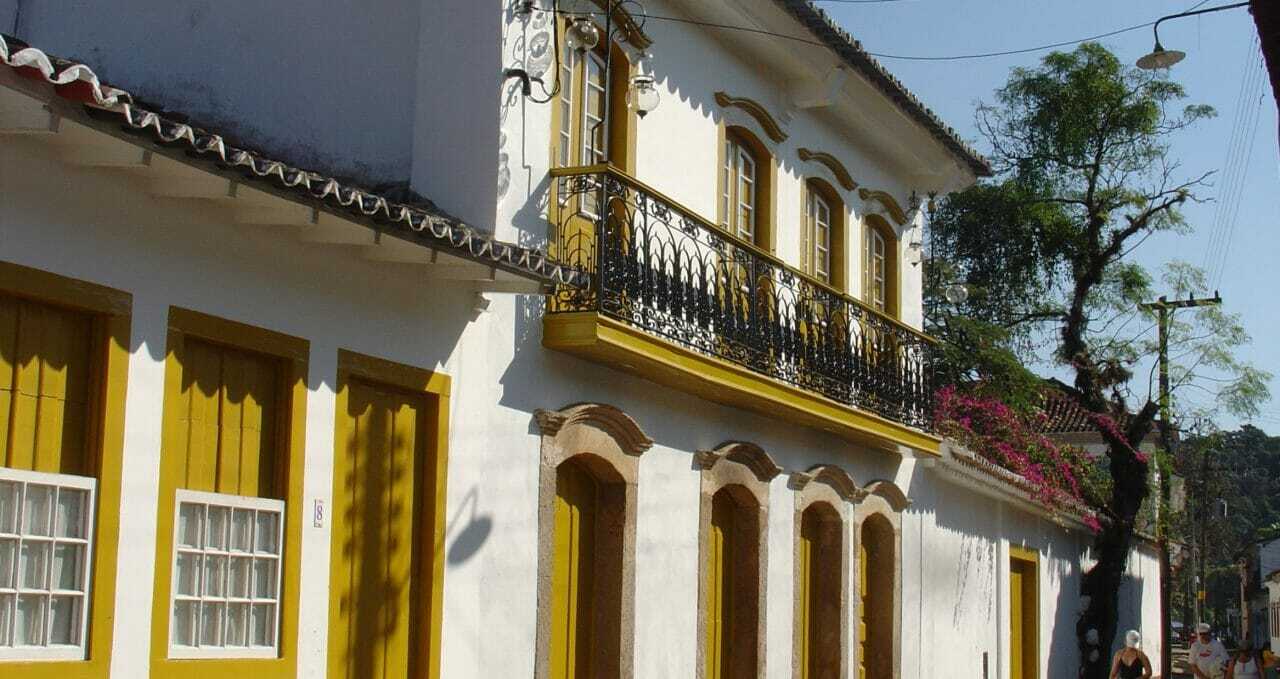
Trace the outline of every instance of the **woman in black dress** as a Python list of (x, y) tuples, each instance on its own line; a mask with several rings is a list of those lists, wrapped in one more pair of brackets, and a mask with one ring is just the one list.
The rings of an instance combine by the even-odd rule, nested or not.
[(1117, 652), (1114, 657), (1110, 679), (1149, 679), (1152, 675), (1152, 669), (1148, 658), (1140, 648), (1141, 636), (1136, 630), (1131, 630), (1126, 633), (1125, 642), (1125, 647)]

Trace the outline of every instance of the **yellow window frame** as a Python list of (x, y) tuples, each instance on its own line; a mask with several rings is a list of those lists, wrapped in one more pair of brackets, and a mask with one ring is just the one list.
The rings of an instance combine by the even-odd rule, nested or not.
[(33, 661), (4, 661), (0, 668), (9, 679), (95, 679), (109, 677), (114, 618), (124, 435), (124, 412), (130, 344), (132, 296), (127, 292), (0, 260), (0, 292), (36, 302), (64, 307), (90, 315), (93, 319), (94, 347), (86, 440), (92, 447), (86, 457), (96, 464), (97, 492), (94, 533), (86, 656), (85, 660)]
[[(434, 503), (429, 509), (431, 547), (429, 556), (419, 553), (415, 592), (411, 592), (411, 601), (425, 602), (431, 612), (427, 623), (409, 631), (417, 662), (411, 666), (411, 677), (434, 679), (440, 677), (440, 652), (443, 608), (445, 517), (451, 378), (445, 374), (404, 365), (341, 349), (338, 354), (337, 387), (335, 415), (340, 417), (349, 407), (350, 383), (354, 380), (365, 381), (428, 396), (431, 440), (429, 446), (435, 457), (424, 460), (422, 472), (429, 477), (423, 481), (431, 484)], [(330, 639), (327, 666), (330, 677), (342, 676), (345, 663), (334, 640), (333, 630), (345, 629), (346, 623), (338, 606), (331, 600), (329, 608)], [(335, 454), (334, 493), (340, 492), (342, 480), (336, 468), (347, 454), (339, 436), (335, 436)], [(349, 537), (335, 515), (330, 548), (335, 551), (341, 549)], [(340, 577), (337, 560), (332, 560), (330, 576), (330, 592), (337, 591)], [(428, 583), (425, 592), (421, 588), (424, 580)]]
[[(307, 366), (310, 346), (307, 340), (177, 307), (170, 307), (166, 351), (159, 497), (157, 511), (156, 568), (153, 595), (151, 637), (151, 679), (221, 679), (246, 675), (262, 679), (292, 679), (297, 674), (298, 610), (301, 563), (300, 554), (302, 532)], [(175, 494), (182, 482), (182, 470), (173, 451), (179, 450), (182, 430), (177, 411), (182, 386), (183, 368), (179, 354), (187, 336), (281, 359), (282, 394), (286, 400), (280, 412), (284, 432), (279, 433), (284, 469), (282, 476), (286, 507), (278, 638), (279, 655), (273, 659), (235, 658), (169, 659)]]

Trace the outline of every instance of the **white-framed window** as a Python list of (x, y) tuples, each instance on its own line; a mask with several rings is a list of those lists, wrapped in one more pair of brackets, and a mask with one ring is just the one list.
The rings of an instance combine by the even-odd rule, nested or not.
[(755, 157), (749, 148), (732, 135), (727, 135), (725, 141), (723, 174), (722, 179), (722, 227), (731, 233), (749, 242), (754, 242), (756, 230), (757, 196), (757, 163)]
[(183, 490), (176, 492), (169, 658), (270, 658), (278, 656), (281, 564), (285, 503), (279, 500)]
[(880, 311), (887, 311), (886, 260), (887, 252), (886, 241), (883, 235), (873, 227), (867, 225), (866, 232), (864, 271), (864, 300)]
[(806, 228), (812, 248), (811, 257), (813, 274), (824, 283), (831, 283), (831, 208), (827, 201), (810, 186), (806, 190)]
[(76, 660), (85, 658), (90, 583), (95, 478), (0, 468), (0, 660)]

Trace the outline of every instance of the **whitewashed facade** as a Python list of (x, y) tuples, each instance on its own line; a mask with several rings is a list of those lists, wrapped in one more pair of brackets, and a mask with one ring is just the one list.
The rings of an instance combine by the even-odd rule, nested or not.
[[(597, 415), (631, 432), (613, 433), (629, 471), (624, 558), (621, 677), (705, 676), (703, 485), (718, 463), (700, 453), (743, 441), (764, 452), (762, 551), (757, 676), (797, 677), (799, 513), (807, 493), (824, 494), (842, 515), (838, 662), (830, 676), (859, 677), (859, 526), (872, 513), (892, 517), (895, 559), (878, 567), (890, 574), (893, 608), (889, 677), (1067, 678), (1075, 674), (1077, 591), (1092, 536), (1076, 521), (1054, 517), (1007, 480), (965, 466), (945, 444), (930, 452), (892, 441), (880, 450), (757, 407), (728, 406), (681, 387), (544, 346), (545, 281), (532, 274), (472, 275), (331, 210), (327, 211), (256, 177), (237, 176), (193, 155), (187, 167), (143, 133), (115, 140), (42, 81), (18, 78), (9, 64), (0, 78), (0, 262), (128, 294), (118, 479), (99, 476), (98, 502), (117, 502), (96, 534), (119, 533), (108, 570), (99, 556), (89, 585), (111, 591), (109, 609), (87, 608), (89, 648), (75, 660), (7, 657), (0, 639), (0, 673), (7, 677), (106, 676), (131, 679), (182, 674), (336, 677), (334, 612), (344, 608), (335, 591), (335, 468), (342, 446), (342, 352), (353, 352), (446, 378), (447, 453), (434, 554), (439, 595), (432, 649), (413, 644), (415, 671), (443, 677), (547, 677), (548, 498), (544, 465), (579, 404), (605, 404), (626, 416)], [(165, 10), (21, 2), (0, 4), (0, 23), (37, 48), (83, 61), (104, 79), (168, 110), (181, 111), (264, 155), (376, 184), (401, 182), (490, 237), (539, 251), (556, 250), (548, 222), (556, 103), (536, 104), (503, 69), (556, 69), (529, 51), (552, 24), (549, 13), (505, 2), (318, 3), (324, 7), (176, 1)], [(895, 230), (888, 256), (897, 262), (896, 315), (906, 327), (921, 328), (920, 267), (910, 260), (926, 219), (908, 197), (953, 191), (974, 181), (978, 168), (828, 47), (657, 19), (661, 16), (750, 27), (820, 40), (781, 1), (645, 1), (652, 60), (639, 69), (656, 77), (661, 105), (633, 123), (628, 174), (709, 221), (717, 222), (724, 128), (741, 126), (763, 144), (776, 171), (771, 190), (773, 254), (800, 269), (806, 181), (820, 179), (844, 215), (843, 293), (867, 300), (863, 230), (871, 214)], [(168, 528), (166, 400), (173, 368), (174, 307), (302, 340), (303, 397), (295, 395), (298, 477), (285, 505), (283, 600), (278, 643), (265, 661), (175, 655), (163, 574), (176, 569)], [(1147, 653), (1158, 666), (1159, 577), (1153, 545), (1135, 547), (1121, 601), (1121, 629), (1142, 629)], [(1010, 563), (1034, 557), (1036, 630), (1035, 655), (1019, 674), (1011, 666)], [(39, 297), (21, 268), (0, 279), (0, 299)], [(757, 104), (786, 137), (776, 142), (759, 115), (717, 102), (717, 91)], [(857, 185), (848, 189), (830, 165), (801, 158), (800, 149), (835, 157)], [(421, 604), (414, 598), (416, 630), (433, 627)]]

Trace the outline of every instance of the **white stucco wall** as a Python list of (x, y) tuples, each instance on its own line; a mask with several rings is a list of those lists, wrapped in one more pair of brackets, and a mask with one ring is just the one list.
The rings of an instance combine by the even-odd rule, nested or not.
[[(733, 439), (757, 442), (788, 470), (802, 470), (818, 463), (839, 463), (861, 484), (879, 478), (895, 480), (914, 501), (902, 518), (903, 677), (923, 679), (954, 668), (976, 678), (986, 651), (992, 678), (1004, 676), (1008, 543), (1022, 544), (1041, 552), (1042, 664), (1045, 678), (1064, 677), (1075, 649), (1072, 633), (1082, 537), (964, 489), (913, 461), (858, 449), (844, 441), (717, 405), (540, 348), (540, 299), (497, 295), (488, 313), (471, 312), (471, 293), (423, 278), (417, 267), (364, 261), (350, 247), (300, 244), (292, 227), (233, 227), (218, 201), (151, 199), (127, 172), (86, 171), (59, 165), (35, 142), (19, 140), (0, 147), (0, 258), (131, 292), (134, 300), (126, 424), (122, 535), (113, 653), (113, 677), (146, 677), (150, 636), (133, 632), (150, 627), (164, 347), (168, 306), (177, 305), (306, 338), (311, 344), (306, 441), (305, 498), (330, 502), (336, 354), (340, 347), (447, 373), (454, 379), (448, 480), (443, 677), (531, 676), (536, 619), (536, 524), (538, 439), (531, 425), (531, 411), (584, 401), (610, 402), (631, 414), (657, 443), (641, 457), (638, 492), (635, 655), (637, 677), (691, 676), (696, 656), (698, 472), (691, 466), (691, 453)], [(772, 482), (766, 631), (768, 677), (788, 677), (791, 666), (793, 494), (782, 475)], [(306, 524), (304, 530), (299, 676), (323, 677), (330, 531)], [(1151, 630), (1152, 559), (1144, 555), (1130, 565), (1142, 579), (1143, 630)]]

